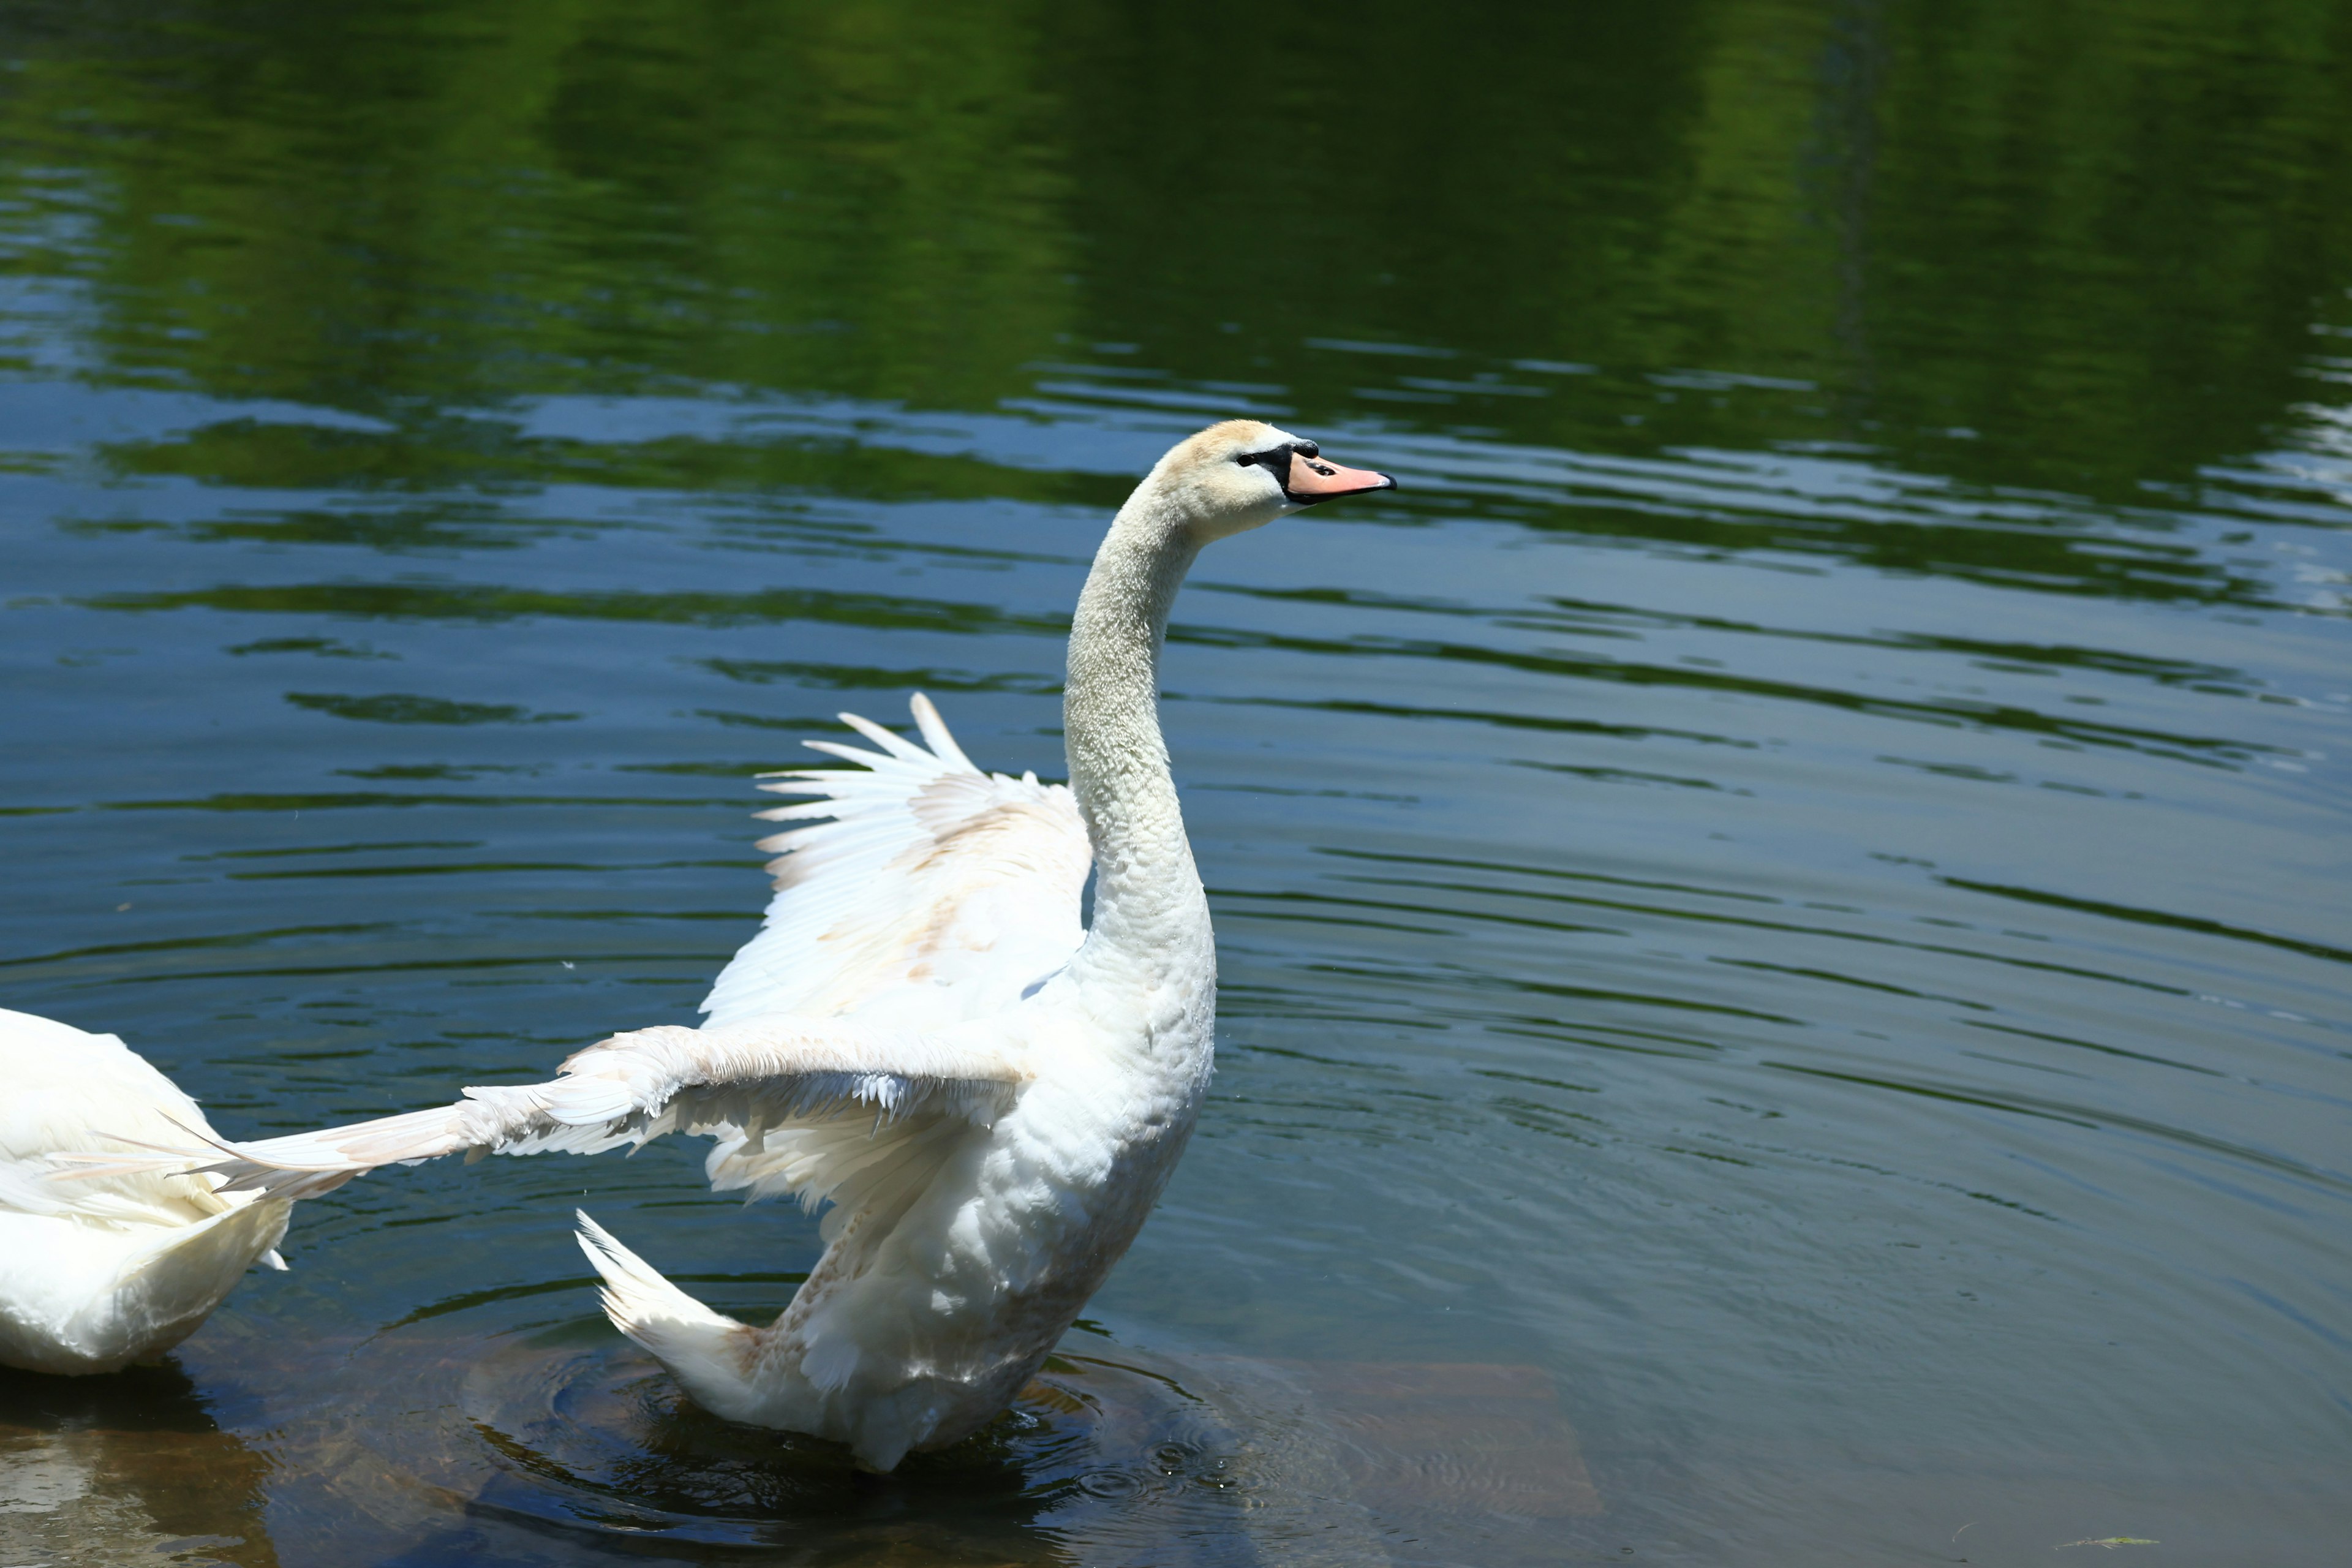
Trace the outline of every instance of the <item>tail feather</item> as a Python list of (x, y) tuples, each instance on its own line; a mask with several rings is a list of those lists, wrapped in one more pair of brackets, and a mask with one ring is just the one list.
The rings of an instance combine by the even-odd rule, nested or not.
[(180, 1233), (125, 1273), (113, 1293), (116, 1311), (152, 1324), (146, 1337), (162, 1340), (154, 1348), (176, 1342), (202, 1323), (248, 1268), (268, 1258), (279, 1270), (286, 1267), (274, 1249), (286, 1232), (291, 1204), (264, 1197)]
[(740, 1396), (749, 1376), (757, 1331), (695, 1300), (615, 1239), (583, 1211), (575, 1211), (582, 1249), (604, 1282), (599, 1297), (604, 1312), (622, 1333), (651, 1352), (701, 1402), (725, 1414), (730, 1391)]

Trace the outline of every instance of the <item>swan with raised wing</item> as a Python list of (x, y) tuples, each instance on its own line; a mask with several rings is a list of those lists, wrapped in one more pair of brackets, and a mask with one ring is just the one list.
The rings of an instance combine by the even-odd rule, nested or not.
[[(1095, 559), (1073, 619), (1065, 702), (1067, 788), (980, 772), (919, 695), (912, 709), (927, 749), (845, 715), (877, 751), (816, 744), (863, 771), (803, 771), (769, 788), (819, 797), (766, 814), (807, 825), (772, 840), (777, 889), (763, 929), (719, 976), (702, 1028), (655, 1027), (616, 1036), (572, 1057), (548, 1084), (469, 1089), (457, 1105), (224, 1149), (231, 1188), (302, 1197), (378, 1166), (459, 1152), (598, 1152), (676, 1131), (716, 1135), (707, 1169), (714, 1187), (828, 1204), (823, 1257), (782, 1315), (765, 1329), (733, 1321), (692, 1300), (583, 1214), (580, 1232), (614, 1323), (658, 1359), (698, 1403), (726, 1418), (838, 1439), (876, 1469), (967, 1436), (1008, 1405), (1138, 1232), (1192, 1132), (1211, 1069), (1216, 967), (1209, 910), (1189, 847), (1157, 717), (1157, 663), (1173, 596), (1201, 547), (1328, 499), (1395, 488), (1388, 475), (1330, 464), (1314, 444), (1262, 423), (1232, 420), (1192, 437), (1164, 456), (1118, 511)], [(1089, 863), (1097, 874), (1091, 930), (1079, 921)]]
[(65, 1375), (111, 1372), (169, 1349), (197, 1329), (252, 1265), (285, 1268), (275, 1248), (288, 1226), (289, 1201), (253, 1191), (221, 1192), (216, 1181), (133, 1160), (136, 1168), (81, 1174), (72, 1155), (113, 1144), (119, 1153), (214, 1135), (198, 1104), (114, 1035), (94, 1035), (53, 1019), (0, 1009), (0, 1365)]

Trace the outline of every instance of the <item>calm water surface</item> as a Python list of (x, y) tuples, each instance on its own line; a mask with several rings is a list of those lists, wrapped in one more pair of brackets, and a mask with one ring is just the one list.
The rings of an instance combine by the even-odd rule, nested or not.
[(772, 1313), (819, 1252), (813, 1219), (708, 1194), (696, 1146), (393, 1173), (301, 1207), (282, 1275), (256, 1276), (165, 1365), (110, 1380), (0, 1380), (0, 1562), (344, 1565), (681, 1561), (950, 1563), (2049, 1563), (2058, 1543), (2128, 1535), (2169, 1564), (2341, 1562), (2352, 1410), (2352, 8), (2330, 4), (1676, 3), (1522, 7), (558, 4), (333, 7), (249, 2), (0, 11), (0, 1004), (122, 1034), (245, 1136), (433, 1104), (462, 1084), (527, 1079), (609, 1030), (685, 1020), (764, 901), (750, 783), (851, 709), (895, 724), (923, 688), (984, 766), (1055, 774), (1066, 616), (1108, 512), (1166, 444), (1216, 416), (1261, 414), (1405, 479), (1396, 499), (1287, 521), (1204, 559), (1171, 633), (1166, 721), (1223, 954), (1220, 1073), (1198, 1137), (1159, 1215), (1018, 1412), (978, 1440), (877, 1481), (825, 1448), (703, 1417), (602, 1322), (567, 1221), (577, 1204), (723, 1310)]

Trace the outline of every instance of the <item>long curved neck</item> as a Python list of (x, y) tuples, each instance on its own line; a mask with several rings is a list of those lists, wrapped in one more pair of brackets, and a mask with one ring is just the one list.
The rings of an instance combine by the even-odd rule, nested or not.
[(1087, 944), (1093, 960), (1139, 963), (1152, 971), (1197, 960), (1210, 938), (1207, 904), (1186, 837), (1158, 717), (1158, 659), (1173, 599), (1198, 550), (1175, 506), (1149, 480), (1123, 506), (1097, 553), (1077, 605), (1069, 647), (1064, 719), (1070, 781), (1092, 843), (1097, 869), (1093, 921)]

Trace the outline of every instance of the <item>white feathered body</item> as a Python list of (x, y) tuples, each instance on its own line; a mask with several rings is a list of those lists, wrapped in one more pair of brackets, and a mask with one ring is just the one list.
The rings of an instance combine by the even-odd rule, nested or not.
[[(1145, 1064), (1103, 1057), (1076, 985), (1052, 987), (1034, 999), (1033, 1044), (1054, 1055), (1055, 1071), (1026, 1083), (987, 1127), (944, 1117), (908, 1124), (886, 1154), (866, 1127), (838, 1129), (840, 1166), (871, 1155), (892, 1168), (827, 1214), (827, 1251), (784, 1313), (766, 1331), (733, 1325), (670, 1333), (622, 1307), (626, 1327), (667, 1363), (697, 1402), (730, 1418), (847, 1441), (869, 1463), (887, 1469), (903, 1451), (952, 1444), (1003, 1410), (1030, 1378), (1142, 1226), (1190, 1137), (1205, 1082), (1212, 1005), (1171, 1006), (1154, 1032), (1160, 1059)], [(711, 1157), (714, 1185), (734, 1186), (760, 1162), (729, 1140)]]
[(1214, 956), (1197, 880), (1161, 944), (1140, 957), (1085, 942), (1078, 900), (1091, 858), (1081, 816), (1067, 789), (977, 772), (919, 698), (915, 705), (929, 752), (860, 723), (881, 753), (827, 747), (866, 772), (798, 772), (783, 788), (826, 797), (767, 814), (786, 820), (831, 818), (772, 840), (779, 888), (765, 931), (721, 974), (709, 1001), (710, 1032), (824, 1011), (858, 1023), (932, 1031), (961, 1025), (1001, 1036), (1026, 1070), (988, 1113), (918, 1112), (887, 1122), (865, 1110), (766, 1131), (725, 1126), (707, 1164), (714, 1188), (827, 1200), (824, 1257), (776, 1323), (759, 1331), (698, 1309), (608, 1237), (589, 1232), (616, 1322), (659, 1357), (699, 1404), (730, 1418), (837, 1438), (880, 1469), (907, 1451), (952, 1444), (1003, 1410), (1142, 1226), (1189, 1139), (1210, 1072), (1214, 1020)]
[(286, 1228), (291, 1204), (282, 1198), (250, 1193), (219, 1194), (205, 1176), (149, 1170), (62, 1180), (51, 1155), (132, 1147), (129, 1141), (175, 1146), (210, 1129), (196, 1103), (113, 1035), (94, 1035), (53, 1020), (0, 1009), (0, 1364), (55, 1373), (109, 1373), (168, 1349), (194, 1332), (252, 1264), (268, 1258)]

